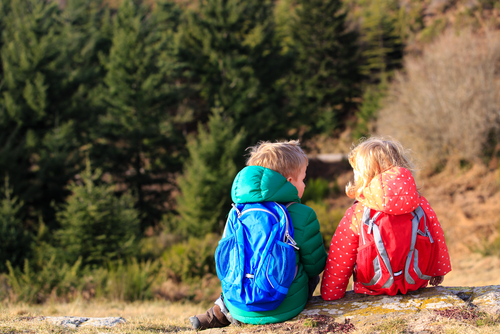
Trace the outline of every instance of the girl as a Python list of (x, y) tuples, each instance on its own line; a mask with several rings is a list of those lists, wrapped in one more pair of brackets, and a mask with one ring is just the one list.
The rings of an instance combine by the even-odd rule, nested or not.
[(428, 282), (434, 286), (441, 284), (445, 274), (452, 270), (443, 231), (434, 212), (425, 198), (419, 194), (413, 175), (414, 167), (401, 144), (395, 140), (388, 140), (376, 137), (372, 137), (356, 145), (349, 154), (349, 161), (354, 171), (354, 182), (347, 185), (346, 192), (349, 197), (355, 199), (354, 204), (347, 210), (332, 239), (321, 287), (322, 298), (326, 300), (334, 300), (342, 298), (345, 294), (349, 279), (354, 271), (354, 292), (373, 295), (404, 293), (426, 286)]

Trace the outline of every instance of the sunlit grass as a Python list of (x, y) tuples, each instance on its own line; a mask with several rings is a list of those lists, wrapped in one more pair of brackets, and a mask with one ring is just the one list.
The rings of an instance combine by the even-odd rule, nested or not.
[[(57, 303), (48, 303), (43, 305), (15, 304), (0, 304), (0, 334), (8, 334), (21, 333), (27, 334), (38, 333), (44, 334), (75, 333), (81, 334), (94, 333), (127, 333), (138, 334), (161, 333), (196, 333), (191, 328), (188, 318), (192, 315), (202, 313), (206, 311), (207, 304), (179, 303), (173, 303), (165, 301), (135, 302), (131, 303), (106, 301), (77, 301), (65, 304)], [(483, 317), (481, 323), (464, 322), (453, 319), (444, 318), (432, 312), (424, 314), (414, 314), (410, 316), (390, 318), (363, 326), (355, 325), (356, 329), (350, 332), (354, 334), (377, 333), (412, 333), (413, 326), (423, 326), (432, 332), (449, 333), (476, 333), (487, 334), (500, 332), (500, 319), (493, 317)], [(244, 325), (240, 327), (231, 326), (223, 329), (215, 329), (206, 331), (202, 333), (225, 333), (229, 334), (242, 333), (314, 333), (319, 329), (311, 325), (313, 320), (302, 320), (267, 326), (260, 326)], [(83, 327), (75, 328), (68, 328), (55, 325), (42, 318), (48, 316), (114, 317), (123, 317), (127, 323), (108, 328)], [(332, 321), (339, 322), (341, 321), (332, 317)]]

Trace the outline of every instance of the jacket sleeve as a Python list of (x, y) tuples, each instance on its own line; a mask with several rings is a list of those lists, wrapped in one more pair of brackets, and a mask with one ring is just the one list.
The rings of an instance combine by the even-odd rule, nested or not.
[(294, 204), (289, 207), (289, 212), (291, 216), (294, 228), (294, 238), (299, 248), (299, 261), (303, 266), (304, 270), (310, 279), (318, 275), (324, 270), (327, 255), (323, 243), (323, 239), (320, 232), (320, 226), (315, 213), (313, 209), (302, 204)]
[(354, 205), (348, 209), (338, 226), (333, 237), (330, 245), (328, 258), (323, 276), (321, 287), (321, 295), (324, 300), (335, 300), (344, 297), (350, 278), (353, 272), (356, 260), (359, 241), (358, 222), (359, 218), (356, 211), (358, 207), (363, 207), (360, 205)]
[(427, 223), (429, 231), (434, 241), (438, 243), (437, 257), (437, 261), (432, 276), (443, 276), (451, 271), (451, 267), (450, 258), (445, 240), (444, 233), (440, 224), (434, 211), (428, 202), (422, 195), (420, 205), (424, 210), (425, 214), (429, 221)]

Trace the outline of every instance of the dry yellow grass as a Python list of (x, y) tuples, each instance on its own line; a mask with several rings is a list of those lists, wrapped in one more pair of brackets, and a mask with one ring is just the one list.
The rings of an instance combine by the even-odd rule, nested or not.
[(78, 333), (163, 333), (168, 332), (193, 333), (187, 320), (192, 314), (204, 311), (203, 306), (184, 303), (172, 303), (159, 301), (126, 303), (122, 302), (88, 302), (76, 301), (66, 304), (28, 305), (24, 304), (2, 305), (0, 311), (0, 333), (69, 333), (76, 330), (57, 326), (41, 319), (42, 316), (72, 316), (95, 317), (123, 317), (128, 322), (111, 328), (102, 328), (82, 327), (77, 329)]
[[(205, 306), (186, 303), (172, 303), (160, 301), (126, 303), (122, 302), (88, 302), (77, 301), (66, 304), (28, 305), (24, 304), (0, 304), (0, 333), (4, 334), (23, 333), (29, 334), (34, 333), (77, 333), (81, 334), (122, 333), (142, 334), (159, 333), (196, 333), (191, 329), (187, 319), (191, 315), (205, 311)], [(487, 334), (500, 332), (500, 325), (498, 320), (490, 319), (491, 324), (483, 322), (479, 324), (440, 318), (432, 312), (423, 312), (421, 314), (389, 319), (385, 322), (371, 325), (356, 329), (352, 334), (377, 333), (407, 333), (425, 330), (432, 333), (476, 333)], [(241, 327), (232, 327), (203, 331), (208, 334), (223, 333), (231, 334), (238, 333), (316, 333), (319, 329), (314, 322), (301, 320), (288, 322), (282, 325), (262, 326), (245, 325)], [(61, 327), (42, 320), (42, 316), (74, 316), (97, 317), (124, 317), (127, 322), (116, 327), (106, 328), (83, 327), (76, 329)]]

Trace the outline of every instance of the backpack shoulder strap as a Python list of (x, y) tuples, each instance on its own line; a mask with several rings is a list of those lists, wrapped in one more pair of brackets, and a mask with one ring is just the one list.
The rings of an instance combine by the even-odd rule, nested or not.
[(274, 202), (282, 211), (284, 215), (286, 223), (284, 239), (283, 242), (284, 242), (290, 245), (297, 250), (299, 250), (299, 247), (297, 247), (297, 244), (290, 233), (290, 227), (291, 223), (289, 220), (289, 215), (287, 211), (288, 207), (297, 202), (291, 202), (285, 205), (282, 205), (276, 202)]
[(363, 224), (368, 226), (368, 234), (370, 234), (372, 233), (373, 225), (378, 218), (382, 212), (381, 211), (377, 211), (373, 217), (371, 217), (371, 210), (370, 208), (365, 206), (364, 208), (363, 219), (362, 217)]
[(427, 226), (426, 221), (426, 216), (424, 211), (422, 207), (418, 206), (412, 213), (413, 217), (417, 219), (418, 223), (423, 217), (424, 221), (424, 232), (419, 229), (417, 229), (417, 233), (422, 236), (427, 237), (428, 237), (431, 243), (434, 243), (433, 239)]

